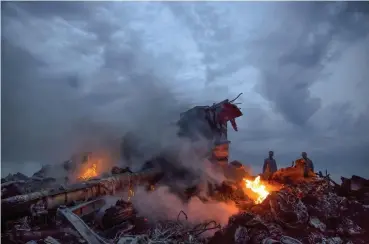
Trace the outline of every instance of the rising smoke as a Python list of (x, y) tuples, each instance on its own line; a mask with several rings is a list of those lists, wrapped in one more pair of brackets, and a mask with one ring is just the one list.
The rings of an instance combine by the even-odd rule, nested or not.
[[(140, 168), (143, 161), (165, 150), (178, 153), (176, 162), (202, 177), (206, 176), (218, 181), (223, 179), (210, 169), (207, 162), (196, 156), (194, 149), (189, 143), (178, 138), (174, 124), (179, 118), (179, 114), (191, 107), (190, 103), (176, 96), (169, 81), (173, 82), (172, 76), (168, 76), (165, 70), (156, 68), (155, 64), (163, 64), (164, 60), (158, 60), (145, 50), (138, 35), (132, 31), (126, 30), (131, 39), (128, 44), (133, 48), (122, 51), (114, 48), (112, 42), (105, 54), (105, 66), (90, 74), (74, 68), (66, 69), (71, 59), (67, 59), (58, 67), (46, 57), (42, 57), (33, 49), (18, 40), (15, 31), (11, 27), (20, 24), (13, 16), (23, 17), (22, 5), (5, 4), (3, 8), (5, 26), (2, 35), (2, 176), (19, 171), (27, 175), (31, 175), (45, 164), (57, 165), (76, 153), (88, 151), (104, 156), (106, 166), (127, 162), (120, 162), (120, 145), (123, 134), (131, 131), (139, 139), (136, 146), (143, 149), (142, 156), (131, 167)], [(207, 207), (196, 199), (187, 204), (182, 203), (177, 196), (169, 192), (167, 188), (160, 188), (150, 195), (138, 190), (134, 202), (139, 210), (157, 220), (163, 217), (175, 218), (181, 209), (189, 214), (191, 221), (208, 218), (226, 222), (228, 215), (223, 213), (228, 207), (222, 204), (211, 204)], [(147, 202), (157, 203), (148, 208)], [(234, 208), (226, 212), (235, 213)], [(23, 34), (28, 35), (25, 30)]]
[[(106, 63), (112, 62), (113, 57), (123, 70), (119, 74), (108, 68), (104, 68), (95, 76), (82, 75), (77, 72), (51, 72), (51, 67), (30, 50), (24, 49), (21, 45), (13, 42), (14, 34), (11, 28), (5, 28), (2, 38), (2, 165), (8, 171), (17, 171), (21, 169), (27, 169), (27, 174), (33, 173), (38, 168), (22, 167), (26, 163), (31, 162), (35, 165), (60, 163), (76, 152), (103, 152), (111, 155), (112, 161), (117, 162), (119, 158), (119, 146), (122, 136), (129, 131), (133, 131), (141, 139), (139, 143), (145, 143), (145, 157), (149, 157), (161, 150), (163, 146), (170, 144), (176, 138), (172, 124), (179, 118), (179, 113), (188, 107), (186, 102), (178, 100), (172, 92), (165, 76), (148, 65), (156, 63), (150, 55), (138, 47), (134, 50), (129, 50), (120, 53), (119, 61), (115, 54), (108, 52), (105, 58)], [(4, 23), (11, 25), (14, 21), (10, 16), (11, 11), (5, 12)], [(137, 71), (125, 68), (133, 66), (140, 67)], [(142, 63), (143, 56), (147, 62)]]
[[(180, 212), (182, 211), (188, 216), (185, 220), (185, 216), (181, 216), (180, 220), (184, 220), (191, 224), (197, 224), (201, 222), (212, 220), (215, 221), (223, 226), (227, 224), (229, 217), (235, 214), (240, 210), (233, 203), (215, 202), (203, 202), (197, 197), (192, 198), (189, 202), (185, 203), (176, 195), (170, 192), (170, 191), (167, 187), (163, 186), (152, 192), (148, 192), (143, 188), (136, 189), (135, 193), (131, 200), (135, 208), (141, 216), (147, 217), (149, 222), (154, 223), (158, 221), (173, 220), (177, 220)], [(127, 199), (127, 194), (123, 193), (119, 193), (117, 196), (105, 197), (106, 204), (104, 209), (114, 205), (120, 198)]]
[[(214, 220), (224, 225), (227, 223), (230, 216), (235, 214), (239, 211), (236, 206), (230, 203), (225, 203), (215, 202), (205, 203), (196, 197), (192, 198), (188, 203), (183, 203), (177, 196), (173, 194), (166, 187), (162, 187), (148, 194), (147, 192), (140, 188), (136, 191), (135, 195), (132, 199), (134, 205), (141, 214), (145, 216), (149, 216), (153, 221), (170, 219), (168, 220), (176, 220), (180, 211), (184, 211), (188, 217), (188, 221), (193, 224), (208, 220)], [(156, 204), (151, 204), (155, 202)]]
[[(180, 113), (189, 108), (188, 103), (176, 99), (166, 83), (149, 71), (143, 75), (131, 75), (122, 83), (115, 82), (109, 83), (100, 93), (108, 93), (115, 92), (115, 100), (108, 104), (92, 104), (87, 101), (97, 101), (99, 93), (92, 95), (85, 95), (79, 89), (71, 87), (67, 80), (42, 77), (42, 73), (35, 66), (21, 74), (14, 76), (14, 68), (18, 67), (17, 62), (24, 62), (26, 67), (30, 66), (23, 51), (4, 41), (3, 84), (2, 109), (3, 118), (2, 129), (3, 136), (2, 147), (3, 157), (2, 170), (3, 175), (12, 172), (18, 171), (30, 175), (39, 169), (42, 164), (57, 164), (67, 159), (73, 154), (79, 151), (89, 151), (105, 155), (106, 163), (110, 166), (118, 163), (121, 138), (127, 131), (132, 131), (139, 138), (137, 147), (144, 149), (142, 156), (133, 167), (140, 168), (144, 159), (148, 159), (163, 150), (176, 150), (179, 158), (176, 162), (190, 170), (198, 173), (201, 177), (206, 176), (220, 182), (223, 178), (212, 170), (208, 163), (197, 157), (189, 143), (178, 138), (173, 123), (177, 121)], [(182, 209), (189, 215), (190, 220), (195, 222), (211, 218), (224, 223), (230, 215), (236, 213), (236, 208), (229, 205), (217, 203), (205, 204), (197, 199), (191, 200), (188, 204), (184, 204), (175, 194), (171, 193), (164, 187), (150, 194), (141, 189), (137, 191), (133, 200), (135, 206), (142, 215), (147, 215), (154, 220), (167, 218), (174, 219)], [(36, 162), (30, 165), (29, 161)]]

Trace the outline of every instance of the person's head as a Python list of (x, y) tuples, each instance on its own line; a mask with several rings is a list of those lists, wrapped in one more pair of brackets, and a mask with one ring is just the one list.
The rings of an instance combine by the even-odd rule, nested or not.
[(307, 158), (307, 153), (306, 152), (302, 152), (301, 155), (303, 158)]
[(269, 151), (269, 156), (271, 159), (274, 155), (274, 152), (273, 151)]

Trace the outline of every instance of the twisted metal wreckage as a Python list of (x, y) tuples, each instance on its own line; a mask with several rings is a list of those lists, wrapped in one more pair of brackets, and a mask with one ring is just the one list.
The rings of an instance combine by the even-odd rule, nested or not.
[[(251, 177), (241, 164), (235, 161), (228, 164), (228, 156), (227, 121), (231, 122), (233, 129), (237, 131), (236, 118), (242, 116), (240, 109), (228, 99), (211, 106), (197, 106), (181, 114), (178, 124), (179, 130), (178, 135), (196, 141), (199, 134), (211, 141), (203, 157), (209, 159), (215, 168), (223, 172), (227, 180), (220, 184), (208, 184), (207, 197), (200, 196), (203, 202), (213, 201), (234, 202), (239, 209), (239, 213), (230, 218), (228, 224), (222, 227), (212, 220), (195, 226), (186, 220), (192, 217), (181, 211), (178, 215), (177, 220), (163, 221), (152, 223), (138, 213), (131, 202), (120, 199), (112, 206), (108, 206), (105, 196), (114, 195), (118, 192), (129, 192), (132, 196), (137, 186), (145, 186), (148, 191), (154, 191), (155, 185), (170, 184), (173, 180), (165, 181), (165, 177), (176, 175), (169, 172), (174, 169), (159, 164), (168, 160), (162, 155), (148, 161), (140, 171), (134, 173), (127, 168), (114, 167), (109, 176), (86, 178), (75, 184), (56, 185), (54, 180), (40, 174), (42, 170), (30, 178), (18, 173), (2, 179), (2, 242), (7, 243), (112, 243), (127, 244), (144, 243), (276, 243), (369, 243), (369, 224), (364, 220), (369, 218), (369, 181), (355, 175), (350, 179), (342, 178), (343, 184), (339, 185), (331, 180), (328, 173), (316, 175), (311, 171), (308, 178), (303, 176), (303, 170), (297, 166), (281, 169), (275, 173), (269, 183), (260, 181), (260, 177)], [(188, 186), (183, 192), (184, 200), (194, 197), (200, 197), (199, 191), (204, 190), (196, 186)], [(213, 231), (213, 237), (203, 234), (208, 231)], [(70, 170), (69, 163), (65, 169)], [(31, 186), (37, 183), (37, 188)]]

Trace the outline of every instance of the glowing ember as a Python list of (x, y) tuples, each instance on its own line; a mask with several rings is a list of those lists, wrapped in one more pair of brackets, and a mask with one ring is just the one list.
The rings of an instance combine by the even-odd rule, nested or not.
[(132, 190), (134, 189), (129, 189), (128, 194), (128, 201), (130, 201), (133, 196), (134, 198), (135, 192)]
[(94, 177), (98, 176), (97, 171), (97, 166), (96, 164), (92, 164), (92, 166), (85, 171), (81, 176), (80, 178), (83, 180), (87, 180)]
[(252, 190), (250, 191), (252, 191), (257, 194), (258, 197), (257, 198), (255, 201), (256, 204), (259, 204), (263, 202), (269, 194), (269, 193), (266, 189), (265, 184), (264, 186), (261, 182), (260, 184), (260, 176), (257, 176), (254, 181), (249, 181), (251, 180), (244, 179), (246, 187), (247, 188)]

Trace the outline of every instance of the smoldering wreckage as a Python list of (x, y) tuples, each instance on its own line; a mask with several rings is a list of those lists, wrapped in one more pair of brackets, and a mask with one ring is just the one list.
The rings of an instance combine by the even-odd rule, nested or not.
[[(176, 158), (165, 151), (145, 162), (140, 170), (132, 172), (130, 168), (113, 167), (109, 172), (102, 172), (99, 168), (100, 164), (93, 154), (88, 153), (65, 162), (60, 166), (67, 174), (62, 183), (49, 173), (56, 170), (49, 166), (45, 166), (30, 178), (19, 173), (2, 178), (2, 213), (2, 243), (112, 243), (123, 244), (154, 243), (261, 243), (265, 244), (278, 243), (290, 244), (305, 243), (369, 243), (369, 180), (354, 175), (350, 179), (342, 177), (342, 184), (335, 183), (326, 172), (303, 174), (303, 164), (299, 163), (287, 168), (278, 169), (267, 181), (260, 176), (252, 176), (242, 164), (236, 161), (228, 163), (227, 121), (237, 131), (236, 118), (243, 114), (234, 102), (227, 99), (211, 106), (197, 106), (180, 115), (178, 136), (194, 142), (200, 136), (210, 142), (200, 156), (210, 165), (211, 169), (223, 176), (222, 181), (215, 181), (197, 174), (180, 164), (175, 162)], [(229, 218), (228, 223), (222, 225), (211, 219), (202, 222), (190, 220), (195, 217), (183, 210), (179, 211), (176, 218), (156, 220), (151, 220), (151, 216), (145, 216), (136, 209), (133, 202), (136, 190), (144, 188), (148, 195), (153, 194), (163, 187), (167, 187), (185, 204), (194, 198), (206, 205), (214, 202), (232, 206), (238, 210)], [(125, 160), (130, 161), (132, 157), (141, 153), (134, 146), (134, 135), (128, 134), (122, 142), (122, 149)], [(109, 203), (108, 196), (119, 196), (113, 204)], [(188, 178), (195, 179), (191, 181), (180, 181)], [(123, 192), (128, 194), (124, 197), (120, 197)]]

